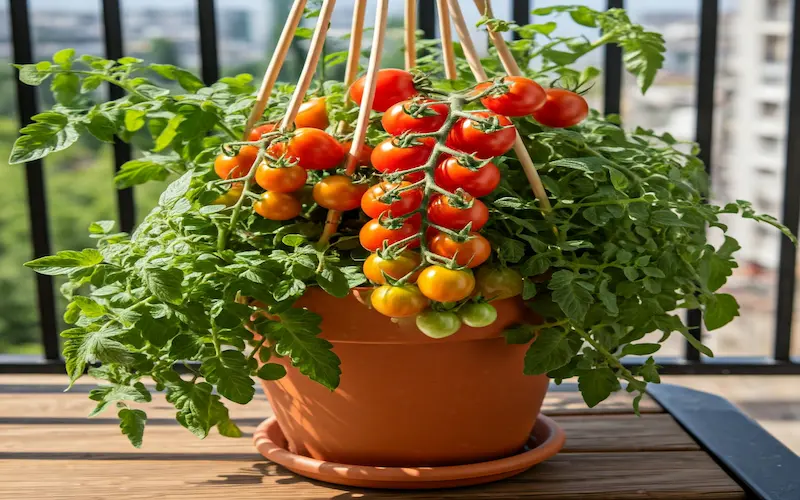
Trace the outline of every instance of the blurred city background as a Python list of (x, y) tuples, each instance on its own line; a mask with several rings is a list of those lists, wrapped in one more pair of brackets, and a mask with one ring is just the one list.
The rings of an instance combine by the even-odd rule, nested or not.
[[(753, 202), (757, 211), (781, 218), (785, 149), (792, 5), (790, 0), (722, 0), (718, 32), (715, 134), (712, 166), (712, 199), (716, 204), (744, 198)], [(646, 96), (641, 96), (632, 77), (626, 76), (622, 96), (622, 116), (625, 127), (639, 126), (672, 133), (677, 139), (694, 139), (700, 0), (628, 0), (631, 18), (665, 35), (668, 51), (665, 66)], [(743, 247), (738, 256), (740, 265), (727, 288), (741, 303), (741, 318), (703, 338), (718, 356), (771, 356), (776, 296), (779, 232), (765, 226), (731, 217), (730, 228)], [(77, 145), (45, 160), (45, 175), (53, 249), (60, 250), (93, 246), (85, 231), (91, 221), (116, 218), (111, 147), (85, 137)], [(36, 354), (40, 349), (33, 273), (21, 265), (32, 257), (23, 166), (4, 166), (4, 208), (0, 213), (0, 354)], [(200, 64), (196, 4), (195, 0), (124, 0), (122, 6), (124, 53), (154, 62), (174, 64), (197, 70)], [(263, 74), (292, 1), (220, 0), (216, 2), (221, 74)], [(80, 54), (103, 54), (102, 14), (98, 0), (29, 0), (35, 60), (48, 59), (58, 50), (71, 46)], [(4, 163), (18, 130), (13, 70), (7, 65), (11, 52), (9, 14), (5, 3), (0, 9), (0, 122), (0, 157)], [(402, 66), (402, 2), (391, 2), (392, 16), (384, 66)], [(328, 52), (345, 49), (353, 2), (339, 2), (333, 19)], [(148, 212), (163, 186), (149, 185), (134, 190), (139, 221)], [(289, 82), (299, 74), (307, 42), (295, 43), (281, 77)], [(535, 7), (574, 2), (602, 10), (606, 0), (582, 1), (534, 0)], [(795, 302), (794, 355), (800, 354), (800, 294)], [(682, 356), (684, 342), (675, 336), (659, 354)], [(585, 32), (590, 37), (597, 35), (565, 18), (559, 28), (566, 34)], [(510, 2), (494, 0), (496, 17), (511, 19)], [(602, 81), (589, 92), (593, 106), (602, 109)], [(471, 2), (463, 2), (468, 21), (473, 25), (479, 16)], [(602, 67), (602, 50), (580, 62)], [(46, 92), (39, 93), (42, 108), (53, 102)], [(486, 47), (485, 36), (475, 31), (479, 47)], [(374, 14), (374, 1), (366, 12), (368, 21)]]

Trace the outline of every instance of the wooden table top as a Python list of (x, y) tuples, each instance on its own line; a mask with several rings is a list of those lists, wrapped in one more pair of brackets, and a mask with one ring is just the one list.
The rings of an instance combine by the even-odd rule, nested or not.
[(618, 393), (594, 409), (586, 408), (577, 392), (553, 390), (547, 396), (543, 411), (557, 421), (567, 434), (566, 446), (559, 455), (518, 476), (488, 485), (449, 490), (402, 492), (349, 488), (308, 480), (267, 461), (255, 451), (251, 439), (254, 428), (271, 413), (265, 396), (245, 407), (232, 404), (231, 414), (243, 430), (244, 439), (232, 439), (214, 435), (200, 441), (174, 421), (174, 410), (159, 393), (146, 408), (149, 416), (142, 449), (134, 449), (121, 434), (112, 411), (89, 420), (86, 416), (95, 404), (87, 399), (90, 379), (64, 394), (65, 377), (50, 375), (0, 375), (0, 498), (17, 499), (151, 499), (201, 499), (225, 496), (232, 499), (459, 498), (501, 499), (506, 498), (564, 499), (743, 499), (746, 494), (651, 397), (641, 402), (642, 417), (632, 415), (630, 395)]

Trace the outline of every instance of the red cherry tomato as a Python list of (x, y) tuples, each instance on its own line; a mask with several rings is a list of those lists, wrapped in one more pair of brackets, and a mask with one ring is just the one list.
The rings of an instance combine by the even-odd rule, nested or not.
[(491, 246), (488, 240), (476, 232), (471, 232), (469, 239), (463, 242), (456, 242), (451, 236), (440, 232), (429, 241), (429, 248), (433, 252), (449, 259), (455, 257), (456, 263), (460, 266), (466, 266), (472, 268), (479, 266), (487, 260), (491, 253)]
[(454, 157), (449, 157), (438, 165), (435, 171), (435, 180), (436, 184), (452, 192), (459, 188), (461, 188), (472, 196), (479, 197), (489, 195), (499, 184), (501, 175), (497, 166), (492, 163), (488, 163), (476, 171), (471, 170), (459, 163), (458, 159)]
[(487, 159), (504, 154), (513, 146), (516, 139), (516, 131), (508, 117), (489, 112), (472, 113), (478, 118), (487, 120), (496, 118), (503, 129), (488, 133), (482, 131), (479, 124), (471, 119), (461, 119), (451, 131), (452, 137), (450, 141), (458, 149), (465, 152), (474, 154), (479, 158)]
[(274, 131), (277, 125), (269, 123), (270, 124), (264, 124), (259, 126), (252, 129), (249, 135), (249, 141), (256, 141), (260, 139), (263, 134)]
[(335, 167), (340, 164), (344, 156), (344, 152), (338, 141), (326, 132), (315, 128), (300, 128), (295, 130), (293, 137), (287, 143), (272, 143), (266, 151), (273, 157), (279, 157), (285, 153), (289, 159), (295, 161), (303, 168), (309, 170), (325, 170)]
[[(428, 160), (433, 151), (433, 147), (434, 141), (429, 138), (423, 138), (420, 143), (409, 147), (400, 147), (395, 145), (396, 139), (390, 138), (380, 143), (373, 151), (371, 157), (371, 162), (374, 168), (380, 172), (387, 173), (400, 172), (418, 167), (424, 165)], [(409, 180), (415, 182), (422, 179), (425, 175), (421, 172), (416, 172), (409, 175)]]
[(393, 189), (409, 186), (411, 183), (405, 181), (398, 183), (382, 182), (371, 187), (363, 196), (361, 200), (361, 206), (363, 211), (369, 216), (375, 218), (386, 212), (393, 217), (404, 215), (413, 211), (419, 207), (423, 197), (423, 191), (419, 188), (415, 188), (399, 193), (399, 199), (388, 204), (381, 201), (379, 199), (389, 191)]
[(300, 105), (295, 121), (296, 128), (315, 128), (324, 130), (329, 124), (326, 108), (326, 101), (325, 97), (316, 97)]
[[(545, 91), (538, 83), (528, 78), (517, 76), (507, 76), (503, 78), (503, 83), (509, 87), (508, 92), (502, 95), (491, 95), (481, 99), (481, 103), (490, 110), (501, 115), (510, 116), (524, 116), (532, 113), (543, 106), (547, 98)], [(476, 86), (476, 92), (481, 93), (492, 85), (489, 81)]]
[(576, 125), (582, 121), (588, 116), (589, 110), (588, 104), (582, 96), (574, 92), (563, 89), (556, 88), (546, 89), (547, 98), (546, 103), (539, 109), (532, 114), (534, 119), (543, 125), (556, 128), (563, 128)]
[(241, 147), (237, 155), (232, 157), (221, 154), (215, 159), (214, 168), (217, 175), (222, 179), (232, 179), (246, 176), (249, 172), (258, 155), (259, 150), (254, 146), (245, 145)]
[(363, 195), (369, 187), (366, 183), (354, 183), (350, 177), (345, 175), (332, 175), (322, 179), (314, 185), (313, 192), (313, 197), (316, 203), (325, 208), (340, 211), (345, 211), (354, 209), (358, 207)]
[(411, 116), (411, 112), (415, 110), (417, 105), (421, 104), (426, 101), (407, 100), (396, 104), (390, 107), (383, 115), (381, 122), (386, 132), (394, 136), (398, 136), (405, 132), (424, 133), (435, 132), (440, 129), (447, 119), (449, 112), (448, 105), (441, 103), (426, 106), (425, 110), (421, 110), (418, 117)]
[[(404, 222), (400, 228), (396, 229), (389, 229), (381, 225), (378, 219), (372, 219), (363, 226), (359, 234), (359, 239), (362, 247), (372, 252), (376, 251), (382, 247), (385, 241), (387, 245), (400, 241), (417, 233), (418, 229), (418, 222), (412, 217)], [(419, 238), (405, 245), (409, 248), (414, 248), (419, 246)]]
[[(372, 109), (376, 111), (383, 112), (396, 103), (406, 100), (418, 94), (413, 82), (413, 75), (406, 71), (391, 68), (379, 70), (377, 76), (375, 97), (374, 97)], [(349, 93), (351, 100), (360, 105), (364, 90), (365, 81), (365, 77), (360, 77), (351, 87)]]
[(472, 222), (471, 231), (477, 231), (485, 225), (489, 217), (488, 209), (484, 203), (467, 195), (466, 198), (472, 201), (472, 205), (468, 208), (462, 209), (454, 207), (447, 196), (437, 195), (431, 202), (428, 207), (428, 218), (433, 224), (457, 231), (463, 229), (468, 223)]

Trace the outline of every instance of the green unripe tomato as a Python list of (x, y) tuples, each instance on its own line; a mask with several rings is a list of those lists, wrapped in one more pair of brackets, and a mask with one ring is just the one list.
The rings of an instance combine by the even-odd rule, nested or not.
[(445, 338), (454, 334), (461, 328), (461, 321), (456, 313), (450, 312), (444, 312), (426, 311), (416, 316), (416, 325), (421, 332), (429, 337), (437, 339)]
[(487, 303), (471, 303), (473, 304), (468, 304), (459, 309), (458, 314), (462, 322), (468, 326), (473, 327), (485, 327), (490, 325), (496, 321), (497, 317), (497, 311), (494, 306)]
[(523, 289), (523, 279), (520, 273), (513, 269), (509, 268), (503, 268), (481, 267), (476, 274), (476, 286), (475, 290), (488, 300), (498, 300), (517, 296), (521, 294)]

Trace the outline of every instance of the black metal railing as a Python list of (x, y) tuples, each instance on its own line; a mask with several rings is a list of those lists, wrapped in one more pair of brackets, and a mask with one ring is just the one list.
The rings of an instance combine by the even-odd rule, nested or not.
[[(786, 238), (781, 241), (773, 358), (704, 358), (687, 343), (684, 358), (657, 358), (664, 374), (800, 374), (800, 361), (790, 357), (797, 251)], [(700, 32), (698, 48), (696, 139), (701, 149), (700, 157), (709, 169), (711, 164), (719, 4), (719, 0), (700, 0)], [(36, 274), (36, 287), (44, 356), (24, 360), (0, 357), (0, 372), (60, 372), (65, 367), (59, 355), (54, 284), (52, 277)], [(27, 196), (33, 254), (38, 258), (52, 253), (48, 223), (48, 211), (42, 160), (35, 160), (26, 165)], [(209, 84), (218, 78), (219, 68), (214, 0), (197, 0), (197, 6), (202, 79)], [(800, 222), (800, 141), (787, 140), (782, 222), (796, 233)], [(14, 62), (20, 64), (33, 62), (28, 2), (24, 0), (9, 0), (9, 14)], [(619, 113), (622, 88), (622, 55), (619, 47), (609, 46), (605, 50), (604, 109), (605, 113)], [(788, 112), (788, 138), (796, 137), (800, 132), (800, 30), (793, 29), (791, 41), (791, 70)], [(121, 57), (124, 51), (119, 0), (101, 0), (106, 57), (113, 59)], [(37, 96), (35, 88), (17, 82), (17, 97), (20, 125), (26, 125), (37, 112)], [(129, 232), (135, 224), (133, 189), (117, 191), (118, 217), (122, 229)], [(418, 26), (429, 37), (435, 37), (435, 0), (419, 0)], [(512, 17), (518, 24), (528, 23), (535, 0), (505, 0), (510, 2)], [(114, 145), (115, 170), (131, 158), (131, 147), (118, 140)], [(688, 313), (688, 323), (694, 335), (699, 338), (702, 330), (701, 311), (695, 310)], [(794, 28), (800, 27), (800, 1), (795, 1), (792, 19)], [(625, 0), (607, 0), (606, 8), (624, 7)], [(119, 97), (120, 89), (111, 86), (111, 98)]]

